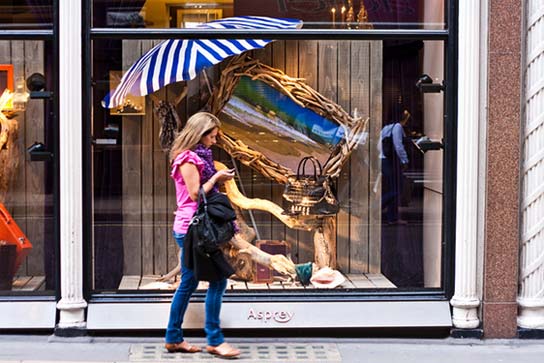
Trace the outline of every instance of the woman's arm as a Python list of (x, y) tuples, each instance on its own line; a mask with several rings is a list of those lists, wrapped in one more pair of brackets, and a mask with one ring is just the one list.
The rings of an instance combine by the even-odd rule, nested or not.
[[(180, 172), (188, 191), (190, 198), (194, 201), (198, 201), (198, 194), (200, 186), (200, 175), (197, 168), (195, 164), (189, 163), (185, 163), (180, 166)], [(212, 187), (208, 187), (208, 191), (213, 187), (213, 184)], [(205, 192), (208, 192), (205, 188)]]
[[(197, 168), (195, 164), (189, 163), (185, 163), (180, 166), (180, 171), (184, 181), (187, 187), (190, 198), (194, 201), (198, 201), (198, 194), (200, 186), (200, 175)], [(205, 193), (208, 193), (213, 188), (216, 183), (226, 181), (232, 179), (234, 175), (234, 171), (224, 170), (220, 170), (213, 175), (209, 180), (201, 185)]]

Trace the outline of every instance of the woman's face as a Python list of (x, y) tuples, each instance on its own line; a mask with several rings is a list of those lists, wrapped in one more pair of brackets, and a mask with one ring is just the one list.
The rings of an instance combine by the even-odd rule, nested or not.
[(200, 143), (204, 145), (206, 148), (210, 148), (212, 145), (216, 144), (217, 140), (218, 128), (216, 127), (209, 133), (201, 138)]

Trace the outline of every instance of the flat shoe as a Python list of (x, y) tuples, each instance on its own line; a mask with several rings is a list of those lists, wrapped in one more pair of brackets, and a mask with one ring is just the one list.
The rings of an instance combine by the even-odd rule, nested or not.
[(227, 359), (234, 359), (239, 357), (241, 353), (240, 350), (237, 349), (231, 346), (227, 343), (226, 342), (216, 346), (208, 346), (206, 347), (206, 351), (211, 354), (216, 355), (219, 357)]
[(165, 347), (169, 353), (181, 352), (184, 353), (195, 353), (203, 351), (200, 347), (191, 345), (187, 343), (183, 342), (179, 342), (181, 343), (167, 343), (166, 342)]

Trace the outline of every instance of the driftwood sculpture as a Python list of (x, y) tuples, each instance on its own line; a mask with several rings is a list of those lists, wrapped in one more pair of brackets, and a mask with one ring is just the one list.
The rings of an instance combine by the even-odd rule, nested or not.
[[(358, 144), (364, 141), (365, 130), (368, 124), (368, 118), (350, 116), (342, 107), (304, 83), (304, 79), (291, 77), (279, 70), (242, 55), (234, 58), (223, 71), (219, 84), (212, 94), (209, 103), (212, 113), (219, 114), (231, 97), (240, 78), (244, 76), (249, 77), (253, 80), (259, 80), (278, 90), (289, 97), (298, 105), (310, 109), (319, 115), (334, 121), (344, 129), (342, 141), (336, 145), (323, 168), (323, 174), (327, 175), (332, 178), (338, 177), (342, 167)], [(293, 217), (283, 214), (283, 209), (271, 201), (259, 199), (248, 199), (239, 192), (234, 181), (230, 181), (225, 184), (227, 194), (232, 203), (243, 209), (256, 209), (269, 212), (284, 223), (287, 227), (314, 231), (314, 262), (318, 268), (327, 266), (332, 268), (336, 267), (335, 217), (306, 216), (299, 216)], [(285, 184), (289, 176), (295, 174), (294, 171), (268, 158), (260, 152), (252, 149), (241, 140), (236, 140), (226, 134), (221, 133), (218, 145), (241, 163), (254, 169), (264, 176), (278, 183)]]
[[(343, 128), (343, 138), (333, 149), (329, 158), (323, 167), (323, 174), (336, 178), (340, 173), (342, 167), (358, 144), (363, 142), (368, 120), (361, 117), (352, 117), (336, 103), (322, 95), (304, 83), (304, 79), (290, 77), (281, 71), (244, 56), (239, 56), (232, 59), (222, 73), (219, 83), (215, 87), (210, 98), (208, 108), (217, 116), (231, 97), (240, 78), (244, 76), (249, 77), (253, 80), (260, 80), (291, 98), (293, 102), (335, 122)], [(336, 228), (334, 216), (291, 216), (284, 214), (283, 208), (269, 200), (255, 198), (249, 199), (239, 191), (235, 181), (231, 180), (225, 183), (225, 191), (234, 206), (244, 210), (259, 210), (269, 212), (290, 228), (305, 230), (314, 232), (314, 263), (317, 268), (327, 267), (336, 268)], [(294, 262), (281, 255), (271, 255), (262, 251), (251, 243), (255, 237), (240, 214), (239, 223), (243, 232), (236, 235), (231, 242), (233, 248), (229, 248), (226, 252), (240, 279), (250, 280), (252, 275), (250, 261), (262, 264), (292, 278), (296, 276)], [(270, 159), (262, 153), (251, 148), (241, 140), (233, 138), (227, 134), (221, 132), (218, 145), (235, 159), (255, 170), (272, 181), (282, 184), (287, 183), (288, 177), (296, 173), (293, 170)], [(179, 273), (179, 266), (160, 279), (167, 280)], [(227, 167), (216, 161), (216, 168), (220, 170)]]

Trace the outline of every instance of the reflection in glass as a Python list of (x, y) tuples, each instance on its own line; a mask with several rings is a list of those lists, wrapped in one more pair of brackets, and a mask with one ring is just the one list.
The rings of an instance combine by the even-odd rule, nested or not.
[[(385, 41), (384, 46), (384, 90), (383, 94), (384, 118), (381, 135), (382, 195), (381, 203), (382, 211), (382, 271), (398, 287), (441, 287), (442, 222), (443, 177), (442, 173), (443, 153), (440, 147), (443, 136), (443, 93), (437, 86), (431, 94), (424, 88), (415, 86), (425, 73), (437, 85), (441, 84), (444, 78), (444, 48), (442, 42), (424, 41)], [(433, 147), (428, 147), (423, 140), (431, 140)], [(392, 133), (396, 134), (396, 140), (387, 140)]]
[(0, 2), (0, 29), (52, 29), (53, 0), (23, 0), (21, 1), (4, 1)]
[(257, 7), (254, 0), (237, 0), (195, 1), (183, 0), (172, 2), (161, 0), (114, 0), (106, 3), (94, 0), (93, 15), (93, 26), (98, 27), (111, 27), (132, 28), (136, 27), (159, 28), (171, 28), (188, 27), (194, 24), (224, 17), (249, 15), (299, 19), (304, 21), (305, 28), (326, 29), (445, 29), (445, 10), (448, 0), (363, 0), (327, 1), (294, 0), (260, 1)]
[(325, 118), (295, 103), (292, 99), (263, 82), (258, 80), (253, 81), (248, 77), (241, 77), (239, 82), (234, 91), (233, 95), (222, 110), (220, 118), (223, 122), (223, 131), (231, 137), (242, 141), (252, 148), (262, 153), (272, 160), (295, 171), (301, 158), (305, 156), (315, 156), (323, 166), (331, 153), (332, 148), (342, 139), (344, 133), (342, 127), (331, 120)]

